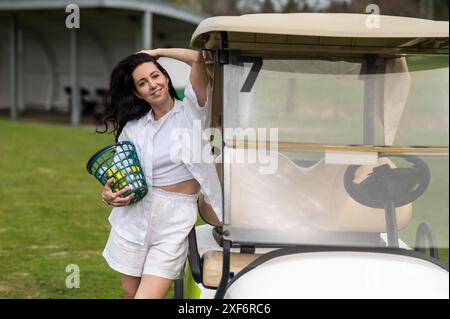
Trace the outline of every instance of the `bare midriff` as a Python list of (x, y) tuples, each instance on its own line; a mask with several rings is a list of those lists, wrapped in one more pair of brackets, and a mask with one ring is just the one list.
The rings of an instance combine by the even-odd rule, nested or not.
[(200, 185), (195, 178), (190, 180), (184, 181), (175, 184), (162, 186), (155, 186), (155, 188), (159, 188), (166, 191), (187, 194), (194, 194), (198, 193), (200, 189)]

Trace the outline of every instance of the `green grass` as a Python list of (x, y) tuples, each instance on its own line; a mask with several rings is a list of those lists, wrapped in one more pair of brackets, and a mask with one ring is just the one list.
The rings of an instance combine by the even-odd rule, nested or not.
[[(101, 256), (110, 231), (108, 219), (110, 209), (101, 202), (102, 185), (87, 173), (85, 166), (91, 155), (101, 148), (114, 142), (113, 136), (106, 134), (95, 134), (93, 129), (9, 121), (0, 119), (0, 207), (0, 298), (122, 298), (120, 275), (109, 267)], [(72, 272), (66, 272), (66, 267), (71, 264), (78, 265), (80, 270), (80, 288), (66, 288), (66, 279)], [(171, 297), (174, 290), (170, 289), (166, 297)], [(196, 224), (203, 224), (200, 218)]]
[[(93, 129), (73, 128), (63, 126), (32, 124), (0, 120), (0, 195), (2, 199), (0, 205), (0, 297), (7, 298), (121, 298), (122, 294), (119, 274), (109, 268), (101, 255), (110, 229), (107, 218), (111, 210), (102, 204), (100, 195), (103, 187), (85, 170), (85, 165), (90, 156), (101, 147), (113, 143), (112, 135), (93, 134)], [(68, 289), (65, 284), (66, 278), (70, 273), (65, 273), (68, 264), (77, 264), (80, 269), (80, 289)]]

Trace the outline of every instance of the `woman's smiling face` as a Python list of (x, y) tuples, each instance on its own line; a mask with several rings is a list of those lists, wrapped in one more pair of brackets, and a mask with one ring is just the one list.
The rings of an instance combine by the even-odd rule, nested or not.
[(141, 64), (132, 72), (132, 76), (134, 81), (136, 91), (135, 94), (140, 98), (146, 101), (151, 105), (156, 105), (164, 103), (170, 97), (169, 90), (169, 80), (158, 68), (153, 62), (146, 62)]

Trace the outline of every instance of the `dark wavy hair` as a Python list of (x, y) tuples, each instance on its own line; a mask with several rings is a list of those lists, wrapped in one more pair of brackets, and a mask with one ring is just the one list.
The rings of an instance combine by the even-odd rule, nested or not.
[(173, 85), (170, 77), (166, 70), (158, 63), (154, 57), (144, 53), (138, 53), (129, 56), (120, 61), (114, 68), (111, 74), (110, 83), (110, 87), (105, 96), (104, 100), (105, 110), (101, 117), (106, 130), (100, 131), (96, 129), (96, 133), (106, 133), (109, 129), (109, 124), (112, 124), (112, 131), (109, 133), (114, 133), (116, 143), (120, 134), (128, 121), (138, 119), (147, 114), (151, 109), (151, 105), (146, 101), (135, 96), (133, 92), (136, 91), (133, 78), (132, 73), (139, 65), (146, 62), (153, 62), (159, 70), (169, 79), (169, 94), (174, 99), (180, 100)]

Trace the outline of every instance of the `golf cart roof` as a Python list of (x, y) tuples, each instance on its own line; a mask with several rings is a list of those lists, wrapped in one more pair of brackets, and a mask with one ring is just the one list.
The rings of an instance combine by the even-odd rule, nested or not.
[(287, 14), (253, 14), (238, 16), (222, 16), (209, 18), (201, 22), (195, 31), (191, 39), (191, 46), (203, 49), (216, 49), (221, 47), (221, 33), (226, 31), (228, 38), (228, 47), (240, 49), (264, 47), (271, 46), (292, 45), (356, 47), (375, 47), (410, 49), (420, 52), (429, 51), (440, 53), (448, 53), (449, 22), (445, 21), (434, 21), (414, 18), (390, 16), (379, 16), (363, 14), (305, 13), (289, 13)]

